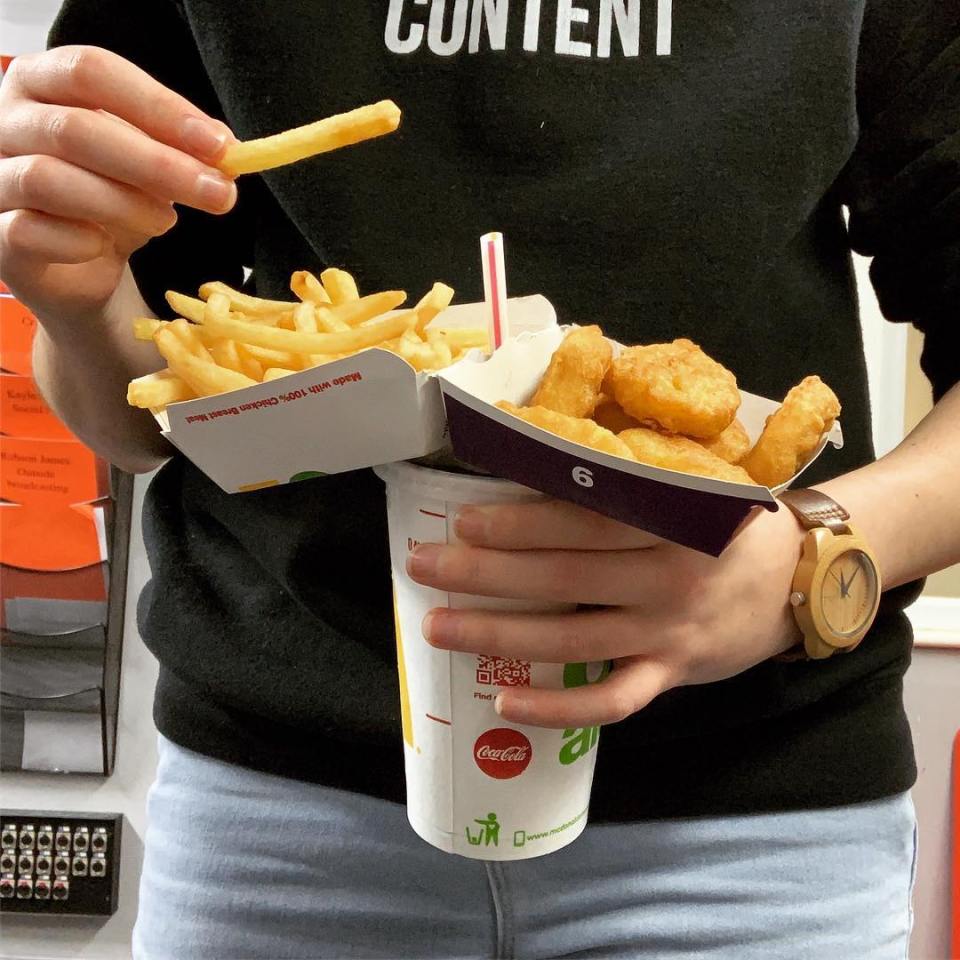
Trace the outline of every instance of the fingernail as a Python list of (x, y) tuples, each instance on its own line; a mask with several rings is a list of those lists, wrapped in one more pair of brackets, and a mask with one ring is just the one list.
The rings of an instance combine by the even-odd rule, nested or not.
[(231, 181), (216, 174), (208, 173), (201, 173), (197, 178), (195, 186), (198, 205), (212, 209), (225, 211), (232, 207), (236, 197), (236, 185)]
[(435, 573), (440, 553), (441, 547), (434, 544), (420, 544), (407, 558), (407, 572), (414, 580), (427, 579)]
[(503, 709), (503, 694), (498, 694), (494, 700), (494, 707), (495, 711), (498, 715), (502, 715)]
[(189, 116), (184, 119), (181, 128), (181, 140), (185, 147), (192, 153), (201, 158), (212, 158), (218, 156), (225, 147), (227, 139), (227, 133), (213, 126), (209, 122), (193, 116)]
[(486, 539), (488, 523), (488, 512), (483, 508), (472, 506), (464, 506), (458, 512), (454, 521), (454, 529), (457, 536), (461, 539), (474, 542), (480, 542)]
[(423, 636), (430, 644), (443, 644), (455, 641), (456, 625), (456, 617), (447, 610), (441, 608), (429, 611), (423, 620), (422, 627)]

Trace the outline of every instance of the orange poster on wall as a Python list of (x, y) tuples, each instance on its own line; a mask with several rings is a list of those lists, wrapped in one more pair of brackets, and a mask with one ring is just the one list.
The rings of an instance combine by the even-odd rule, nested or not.
[(33, 380), (29, 377), (0, 373), (0, 432), (12, 436), (47, 439), (70, 440), (76, 439), (67, 428), (48, 408)]
[(98, 564), (108, 559), (107, 532), (109, 504), (66, 506), (0, 504), (0, 563), (29, 570), (46, 571), (71, 570)]
[(77, 442), (0, 436), (0, 498), (20, 504), (73, 504), (89, 502), (100, 499), (109, 494), (109, 475), (107, 467), (92, 451)]
[(31, 351), (36, 322), (32, 314), (21, 304), (8, 294), (0, 294), (0, 367), (7, 372), (29, 376), (32, 372)]

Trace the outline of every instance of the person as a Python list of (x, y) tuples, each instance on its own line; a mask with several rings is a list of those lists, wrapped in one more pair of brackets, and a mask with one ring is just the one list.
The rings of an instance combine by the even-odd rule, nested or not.
[[(16, 59), (0, 90), (0, 273), (38, 318), (35, 374), (50, 404), (85, 442), (127, 471), (155, 469), (142, 518), (153, 576), (139, 603), (140, 632), (161, 664), (153, 714), (161, 735), (158, 775), (151, 793), (134, 953), (138, 958), (553, 956), (891, 959), (907, 953), (916, 830), (909, 794), (916, 773), (901, 689), (912, 643), (904, 607), (919, 594), (918, 578), (960, 559), (960, 386), (960, 263), (959, 8), (926, 0), (725, 4), (599, 0), (261, 4), (248, 0), (66, 0), (46, 53)], [(742, 389), (776, 398), (810, 372), (832, 385), (843, 403), (844, 449), (825, 453), (802, 480), (842, 504), (877, 555), (884, 592), (877, 621), (857, 650), (820, 661), (781, 658), (799, 639), (788, 598), (805, 531), (787, 508), (754, 516), (717, 560), (558, 502), (463, 510), (457, 546), (422, 545), (411, 557), (411, 575), (441, 590), (581, 604), (565, 616), (438, 611), (424, 625), (431, 644), (519, 658), (615, 662), (605, 681), (563, 692), (511, 687), (498, 702), (504, 722), (603, 727), (588, 830), (572, 845), (543, 859), (487, 864), (446, 855), (417, 840), (406, 824), (383, 487), (369, 470), (228, 496), (162, 440), (151, 417), (124, 405), (126, 381), (160, 366), (153, 348), (129, 335), (132, 316), (168, 316), (162, 292), (220, 278), (279, 299), (293, 270), (346, 266), (367, 290), (450, 282), (462, 302), (481, 298), (476, 237), (493, 228), (507, 236), (511, 292), (546, 294), (565, 322), (601, 322), (606, 333), (628, 344), (690, 337), (739, 375)], [(936, 408), (894, 452), (874, 463), (865, 368), (849, 249), (873, 257), (872, 276), (886, 317), (919, 326)], [(233, 183), (215, 165), (229, 139), (256, 137), (386, 97), (405, 110), (397, 135)]]

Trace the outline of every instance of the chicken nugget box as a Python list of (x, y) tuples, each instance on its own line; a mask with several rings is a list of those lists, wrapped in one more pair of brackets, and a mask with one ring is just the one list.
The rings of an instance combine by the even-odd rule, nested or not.
[[(237, 493), (402, 460), (418, 458), (439, 450), (445, 443), (445, 421), (440, 388), (434, 373), (417, 372), (406, 360), (383, 348), (370, 348), (352, 356), (237, 391), (172, 404), (156, 416), (167, 439), (226, 492)], [(513, 331), (537, 332), (556, 328), (556, 315), (551, 304), (542, 295), (511, 299), (508, 303)], [(433, 325), (442, 328), (486, 328), (488, 308), (482, 303), (453, 305), (437, 316)]]
[[(555, 327), (535, 333), (523, 333), (508, 341), (488, 359), (476, 354), (439, 374), (454, 457), (472, 467), (583, 506), (663, 538), (717, 557), (753, 508), (778, 509), (777, 494), (792, 484), (796, 477), (773, 489), (681, 473), (615, 457), (559, 437), (495, 407), (502, 399), (522, 406), (529, 401), (569, 327)], [(737, 415), (754, 443), (762, 431), (767, 417), (779, 407), (780, 403), (741, 391), (742, 403)], [(805, 467), (816, 459), (828, 443), (842, 447), (842, 432), (838, 422), (824, 434)]]

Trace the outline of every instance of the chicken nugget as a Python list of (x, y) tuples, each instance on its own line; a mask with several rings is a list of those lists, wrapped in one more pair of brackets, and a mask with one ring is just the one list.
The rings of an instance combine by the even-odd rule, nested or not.
[(841, 409), (840, 402), (832, 390), (817, 376), (809, 376), (789, 391), (780, 408), (767, 419), (763, 432), (753, 448), (740, 463), (757, 482), (768, 487), (774, 487), (787, 481), (797, 473), (817, 446), (823, 433), (831, 428)]
[(571, 330), (554, 353), (530, 405), (544, 407), (555, 412), (578, 418), (589, 417), (595, 409), (603, 380), (612, 362), (612, 347), (597, 325)]
[(640, 426), (641, 424), (628, 415), (618, 403), (611, 397), (602, 392), (591, 418), (600, 426), (616, 434), (624, 430)]
[(576, 418), (561, 414), (541, 406), (525, 407), (518, 407), (506, 401), (501, 401), (495, 406), (525, 421), (561, 437), (608, 454), (630, 460), (636, 460), (629, 447), (615, 435), (588, 419)]
[(736, 418), (723, 432), (713, 439), (702, 439), (698, 441), (704, 448), (729, 463), (736, 464), (740, 462), (750, 449), (751, 442), (743, 424)]
[(731, 424), (741, 403), (735, 375), (704, 353), (700, 347), (685, 338), (673, 342), (625, 349), (613, 363), (611, 381), (615, 398), (627, 414), (639, 421), (653, 421), (669, 432), (707, 439), (717, 436)]
[(675, 471), (739, 483), (750, 484), (755, 483), (748, 473), (740, 467), (731, 464), (707, 450), (696, 441), (687, 437), (662, 433), (642, 427), (622, 431), (618, 436), (630, 449), (639, 462)]

